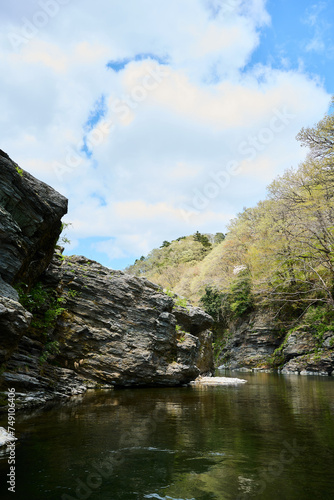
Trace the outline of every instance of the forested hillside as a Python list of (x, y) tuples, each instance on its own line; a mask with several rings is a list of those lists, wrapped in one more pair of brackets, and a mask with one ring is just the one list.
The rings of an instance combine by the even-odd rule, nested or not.
[(216, 283), (211, 281), (210, 269), (213, 267), (212, 256), (215, 256), (214, 261), (218, 258), (217, 265), (219, 266), (220, 255), (223, 250), (223, 243), (225, 236), (222, 232), (215, 235), (203, 235), (198, 232), (193, 235), (185, 237), (181, 237), (171, 242), (164, 241), (161, 247), (152, 251), (147, 257), (142, 257), (136, 261), (134, 265), (127, 268), (126, 272), (140, 276), (144, 276), (165, 288), (167, 288), (197, 304), (204, 290), (206, 285), (212, 282), (217, 288), (224, 285), (219, 279)]
[(334, 115), (328, 114), (315, 127), (302, 129), (296, 139), (308, 150), (306, 160), (298, 166), (287, 171), (269, 185), (267, 198), (252, 208), (247, 208), (231, 221), (226, 235), (219, 233), (214, 236), (197, 233), (171, 242), (164, 242), (161, 248), (153, 250), (147, 257), (143, 257), (126, 270), (131, 273), (148, 278), (166, 288), (171, 289), (195, 303), (200, 303), (225, 329), (233, 321), (258, 308), (269, 308), (275, 319), (290, 328), (298, 322), (310, 327), (317, 338), (321, 339), (323, 334), (334, 326)]
[(126, 270), (131, 273), (144, 276), (198, 303), (208, 286), (225, 293), (236, 289), (236, 284), (250, 280), (255, 303), (269, 302), (284, 307), (302, 309), (314, 304), (324, 305), (334, 308), (334, 264), (333, 255), (334, 233), (334, 173), (333, 166), (334, 144), (334, 116), (329, 114), (313, 128), (302, 129), (297, 138), (303, 146), (310, 147), (306, 161), (297, 168), (292, 168), (268, 186), (268, 197), (253, 208), (247, 208), (230, 223), (227, 235), (218, 232), (215, 236), (197, 234), (186, 237), (182, 237), (170, 243), (165, 241), (161, 248), (153, 250), (146, 258), (142, 257)]

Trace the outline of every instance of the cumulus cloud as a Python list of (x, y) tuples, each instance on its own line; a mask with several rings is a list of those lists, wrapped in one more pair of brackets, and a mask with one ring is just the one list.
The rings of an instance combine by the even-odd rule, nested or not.
[(200, 230), (204, 232), (224, 231), (228, 220), (245, 205), (251, 205), (264, 196), (265, 186), (274, 176), (303, 158), (304, 153), (294, 139), (301, 126), (314, 124), (327, 109), (329, 97), (319, 81), (304, 72), (249, 64), (253, 53), (261, 41), (262, 29), (271, 24), (264, 0), (153, 0), (97, 0), (93, 3), (87, 0), (42, 0), (38, 2), (15, 2), (15, 10), (6, 4), (1, 20), (0, 53), (2, 72), (0, 91), (2, 148), (25, 168), (69, 197), (70, 251), (92, 252), (109, 265), (118, 265), (118, 258), (132, 260), (168, 240)]

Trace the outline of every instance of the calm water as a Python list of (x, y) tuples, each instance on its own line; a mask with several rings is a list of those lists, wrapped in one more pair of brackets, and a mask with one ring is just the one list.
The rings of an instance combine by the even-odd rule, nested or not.
[[(199, 500), (219, 499), (314, 500), (334, 499), (334, 379), (319, 377), (278, 376), (270, 374), (238, 374), (242, 378), (246, 378), (249, 383), (238, 387), (224, 387), (122, 390), (111, 392), (92, 392), (65, 404), (52, 406), (48, 410), (17, 414), (17, 432), (19, 443), (16, 448), (16, 494), (9, 493), (5, 484), (8, 471), (7, 457), (0, 456), (0, 469), (1, 475), (0, 498), (20, 500), (75, 499), (108, 500), (156, 499)], [(0, 425), (7, 426), (1, 416)]]

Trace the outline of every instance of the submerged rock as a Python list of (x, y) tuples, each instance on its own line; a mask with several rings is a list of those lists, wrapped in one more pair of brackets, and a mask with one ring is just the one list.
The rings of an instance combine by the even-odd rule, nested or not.
[(223, 386), (236, 385), (243, 384), (247, 382), (247, 380), (243, 379), (228, 377), (202, 377), (200, 376), (195, 380), (191, 382), (190, 381), (190, 385), (210, 386), (225, 385)]

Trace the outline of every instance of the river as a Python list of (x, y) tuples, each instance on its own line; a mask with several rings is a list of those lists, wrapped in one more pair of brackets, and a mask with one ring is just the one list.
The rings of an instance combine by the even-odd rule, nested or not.
[[(334, 378), (233, 372), (228, 375), (248, 379), (247, 384), (237, 386), (130, 389), (110, 391), (91, 391), (62, 404), (58, 402), (46, 408), (17, 413), (16, 431), (18, 439), (15, 454), (15, 494), (8, 492), (6, 482), (9, 467), (7, 455), (0, 455), (0, 498), (20, 500), (142, 500), (146, 499), (175, 500), (242, 500), (246, 499), (285, 500), (334, 500)], [(1, 415), (0, 425), (6, 427), (5, 415)]]

